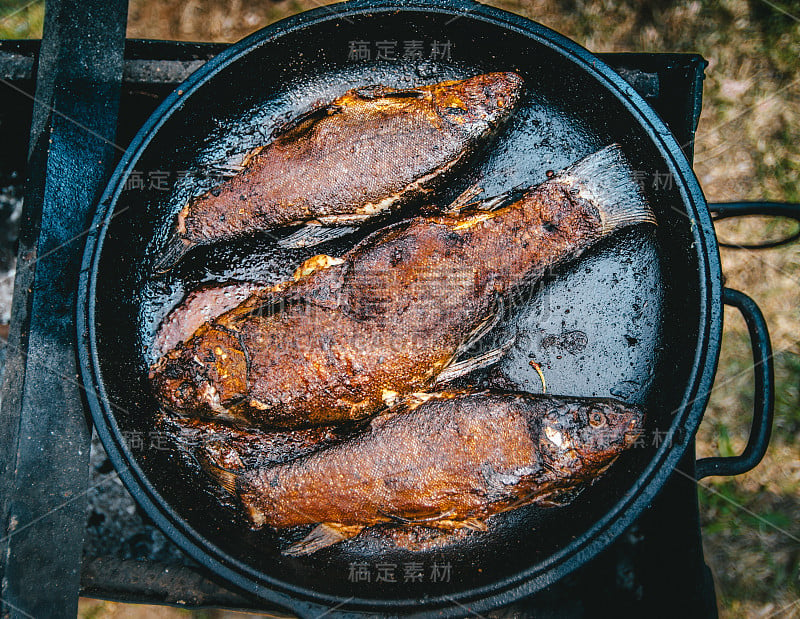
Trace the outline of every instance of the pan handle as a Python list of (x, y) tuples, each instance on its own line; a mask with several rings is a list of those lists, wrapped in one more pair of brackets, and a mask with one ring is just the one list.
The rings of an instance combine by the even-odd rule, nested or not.
[(752, 202), (708, 203), (709, 210), (714, 214), (714, 221), (735, 217), (756, 215), (787, 218), (792, 219), (798, 224), (797, 230), (785, 238), (763, 243), (739, 245), (719, 242), (719, 246), (736, 249), (767, 249), (787, 244), (800, 239), (800, 203), (767, 202), (760, 201)]
[(772, 426), (774, 407), (774, 373), (771, 344), (767, 326), (762, 313), (758, 306), (750, 297), (736, 290), (725, 288), (723, 292), (723, 303), (737, 308), (745, 319), (750, 337), (754, 364), (755, 386), (753, 418), (751, 429), (747, 444), (741, 455), (732, 457), (711, 457), (698, 460), (696, 464), (696, 480), (713, 475), (724, 476), (739, 475), (752, 469), (761, 461), (768, 447)]

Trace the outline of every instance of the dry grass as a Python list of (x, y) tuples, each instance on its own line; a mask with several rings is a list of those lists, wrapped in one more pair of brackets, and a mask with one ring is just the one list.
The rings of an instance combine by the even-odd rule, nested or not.
[[(702, 117), (697, 137), (695, 170), (710, 201), (747, 199), (800, 200), (800, 3), (769, 0), (626, 0), (618, 1), (492, 0), (487, 3), (530, 17), (572, 38), (593, 51), (696, 51), (709, 60)], [(750, 294), (763, 309), (772, 331), (778, 386), (775, 432), (769, 455), (755, 471), (730, 480), (705, 480), (710, 489), (700, 489), (707, 559), (715, 570), (722, 617), (800, 617), (800, 527), (797, 522), (800, 510), (800, 244), (762, 252), (722, 250), (726, 284)], [(189, 40), (233, 41), (284, 16), (320, 5), (316, 0), (255, 1), (251, 0), (131, 0), (129, 37)], [(746, 442), (752, 394), (749, 346), (743, 320), (727, 309), (724, 348), (710, 405), (697, 439), (700, 455), (737, 453)], [(41, 2), (0, 23), (0, 37), (40, 36)], [(743, 221), (725, 228), (725, 235), (750, 240), (775, 232), (761, 222)], [(84, 617), (126, 616), (114, 605), (84, 602)], [(0, 0), (0, 17), (22, 3)], [(182, 611), (151, 616), (177, 616)]]

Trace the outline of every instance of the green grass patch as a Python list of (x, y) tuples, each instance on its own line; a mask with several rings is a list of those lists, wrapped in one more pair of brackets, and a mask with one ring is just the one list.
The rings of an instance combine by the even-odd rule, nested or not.
[(18, 39), (41, 38), (44, 18), (44, 0), (40, 0), (32, 4), (26, 6), (27, 1), (21, 1), (0, 0), (0, 39)]

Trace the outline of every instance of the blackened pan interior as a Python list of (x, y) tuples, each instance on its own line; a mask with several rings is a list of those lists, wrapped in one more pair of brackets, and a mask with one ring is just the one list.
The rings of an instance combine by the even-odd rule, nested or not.
[[(446, 10), (438, 3), (405, 3), (402, 11), (357, 3), (294, 18), (254, 35), (214, 61), (175, 93), (140, 134), (118, 170), (98, 212), (99, 236), (89, 239), (83, 297), (80, 311), (82, 366), (97, 427), (126, 484), (155, 520), (181, 545), (210, 568), (248, 590), (284, 604), (291, 599), (333, 604), (350, 599), (343, 608), (440, 608), (444, 613), (459, 612), (452, 599), (479, 609), (535, 591), (585, 561), (610, 542), (654, 494), (695, 430), (707, 396), (696, 393), (713, 375), (717, 341), (719, 289), (707, 275), (718, 271), (716, 249), (695, 179), (663, 125), (631, 111), (632, 89), (613, 83), (570, 54), (586, 53), (544, 28), (500, 11), (457, 4)], [(620, 142), (657, 214), (658, 229), (630, 229), (595, 248), (577, 262), (553, 274), (514, 307), (514, 318), (503, 325), (496, 338), (516, 337), (514, 348), (502, 363), (502, 373), (524, 391), (540, 392), (541, 384), (529, 361), (542, 365), (550, 393), (620, 398), (643, 405), (649, 415), (644, 444), (621, 457), (607, 475), (566, 508), (523, 509), (497, 518), (490, 531), (434, 551), (414, 553), (391, 548), (378, 536), (366, 536), (301, 559), (280, 556), (271, 531), (249, 532), (231, 507), (219, 503), (195, 469), (185, 467), (175, 454), (149, 445), (157, 406), (146, 379), (153, 328), (188, 289), (204, 283), (253, 278), (277, 281), (287, 278), (302, 258), (317, 253), (342, 254), (360, 235), (305, 251), (280, 251), (269, 236), (198, 251), (171, 273), (158, 276), (151, 266), (176, 212), (188, 197), (215, 182), (202, 177), (214, 166), (233, 163), (285, 118), (358, 85), (379, 83), (402, 87), (491, 71), (519, 71), (528, 86), (523, 106), (489, 152), (452, 186), (452, 196), (480, 176), (488, 193), (546, 179), (546, 174), (610, 143)], [(374, 583), (377, 563), (397, 565), (396, 583)], [(371, 582), (352, 582), (352, 565), (365, 561), (373, 572)], [(425, 572), (422, 582), (405, 582), (403, 565), (420, 562)], [(424, 59), (402, 59), (408, 41), (422, 41)], [(431, 582), (433, 564), (451, 564), (449, 582)], [(395, 59), (377, 59), (379, 41), (396, 41)], [(372, 59), (353, 60), (354, 42), (365, 42)], [(443, 57), (429, 58), (435, 44)]]

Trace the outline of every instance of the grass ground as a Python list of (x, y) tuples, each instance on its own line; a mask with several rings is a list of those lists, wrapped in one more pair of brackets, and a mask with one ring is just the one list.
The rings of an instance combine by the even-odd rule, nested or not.
[[(708, 60), (704, 107), (697, 136), (695, 169), (709, 201), (757, 199), (800, 201), (800, 1), (776, 0), (492, 0), (487, 3), (530, 17), (568, 36), (593, 51), (697, 51)], [(699, 487), (707, 559), (715, 572), (721, 617), (800, 618), (800, 323), (800, 242), (790, 246), (761, 252), (722, 249), (725, 283), (752, 296), (764, 311), (772, 333), (777, 381), (776, 421), (770, 452), (756, 471), (731, 479), (710, 478)], [(320, 5), (314, 0), (161, 0), (130, 0), (129, 37), (189, 40), (233, 41), (281, 17)], [(699, 455), (736, 454), (746, 442), (752, 402), (752, 371), (745, 323), (732, 310), (726, 310), (723, 351), (711, 401), (697, 440)], [(40, 0), (26, 7), (18, 0), (0, 0), (0, 38), (39, 37), (44, 5)], [(112, 603), (84, 600), (81, 607), (82, 617), (187, 617), (186, 611), (153, 608), (134, 616), (135, 609)], [(748, 219), (719, 229), (723, 237), (746, 242), (779, 232), (780, 224)]]

